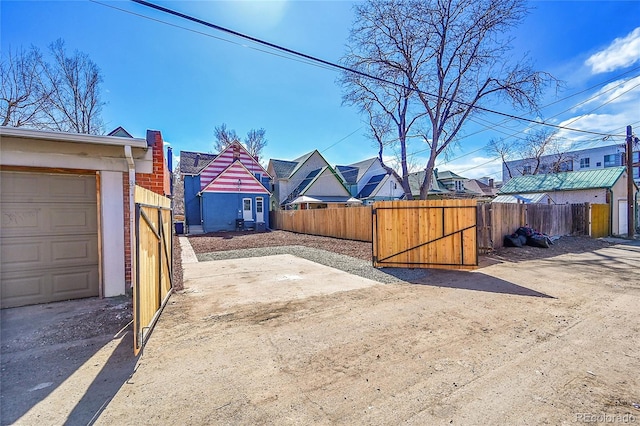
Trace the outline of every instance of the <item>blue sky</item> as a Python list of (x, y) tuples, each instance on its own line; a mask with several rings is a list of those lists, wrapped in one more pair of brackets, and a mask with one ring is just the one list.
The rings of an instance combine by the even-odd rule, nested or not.
[[(137, 137), (144, 137), (146, 129), (159, 129), (177, 154), (181, 150), (211, 152), (214, 127), (224, 122), (242, 136), (250, 129), (264, 127), (269, 141), (262, 158), (291, 159), (318, 148), (332, 165), (356, 162), (377, 155), (377, 149), (365, 136), (366, 128), (362, 118), (353, 107), (342, 106), (340, 87), (336, 83), (338, 72), (284, 58), (230, 36), (174, 18), (128, 1), (103, 1), (109, 7), (90, 1), (1, 1), (1, 48), (35, 45), (42, 49), (58, 38), (64, 39), (68, 49), (87, 52), (103, 71), (104, 117), (108, 131), (120, 125)], [(549, 92), (542, 104), (554, 104), (543, 109), (541, 118), (511, 110), (508, 105), (496, 105), (495, 109), (585, 130), (623, 135), (627, 124), (640, 127), (640, 1), (532, 1), (533, 11), (514, 33), (514, 56), (527, 54), (538, 70), (547, 71), (565, 82), (562, 92)], [(343, 55), (353, 17), (351, 1), (267, 1), (164, 1), (156, 3), (234, 30), (334, 62)], [(482, 148), (492, 138), (530, 130), (531, 125), (484, 114), (481, 123), (471, 123), (464, 130), (467, 135), (452, 155), (453, 161), (438, 165), (468, 177), (499, 176), (500, 165)], [(603, 141), (593, 136), (561, 132), (577, 149), (623, 142), (622, 136)], [(417, 168), (425, 167), (419, 155), (412, 157)]]

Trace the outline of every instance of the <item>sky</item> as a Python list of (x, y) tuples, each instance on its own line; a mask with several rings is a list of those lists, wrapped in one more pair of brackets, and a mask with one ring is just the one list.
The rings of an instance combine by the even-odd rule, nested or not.
[[(251, 129), (265, 128), (268, 142), (261, 159), (264, 163), (271, 158), (291, 160), (317, 148), (331, 165), (345, 165), (376, 156), (378, 149), (366, 136), (366, 123), (356, 108), (342, 104), (342, 90), (337, 83), (339, 72), (288, 57), (224, 33), (166, 15), (130, 1), (0, 1), (0, 46), (4, 57), (7, 50), (34, 45), (43, 50), (60, 37), (69, 49), (84, 52), (100, 67), (102, 74), (103, 116), (107, 132), (121, 125), (135, 137), (144, 137), (147, 129), (160, 130), (177, 157), (181, 151), (213, 152), (214, 128), (224, 123), (243, 137)], [(491, 105), (497, 111), (573, 128), (614, 135), (604, 140), (598, 136), (561, 130), (558, 135), (577, 149), (623, 143), (626, 125), (640, 127), (640, 1), (530, 1), (531, 12), (513, 33), (513, 57), (527, 56), (537, 70), (548, 72), (563, 82), (562, 89), (546, 92), (539, 115), (512, 109), (508, 104)], [(339, 1), (154, 1), (160, 5), (254, 37), (336, 63), (346, 52), (349, 32), (354, 20), (353, 2)], [(489, 177), (500, 179), (501, 163), (484, 148), (490, 139), (525, 134), (540, 126), (491, 114), (483, 114), (464, 126), (461, 140), (448, 157), (439, 159), (437, 166), (469, 178)], [(418, 153), (409, 157), (415, 169), (423, 169), (427, 160)], [(415, 142), (410, 152), (423, 150), (425, 146)]]

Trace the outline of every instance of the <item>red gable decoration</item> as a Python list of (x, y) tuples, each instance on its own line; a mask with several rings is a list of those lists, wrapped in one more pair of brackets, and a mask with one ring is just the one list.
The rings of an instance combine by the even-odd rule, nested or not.
[(204, 188), (202, 192), (215, 192), (238, 193), (250, 193), (269, 194), (269, 192), (240, 161), (235, 161), (224, 170), (212, 181)]
[(234, 142), (225, 148), (206, 168), (202, 170), (200, 174), (201, 190), (205, 188), (210, 183), (224, 170), (237, 160), (241, 162), (246, 169), (253, 175), (258, 174), (269, 176), (266, 171), (248, 152), (240, 143)]

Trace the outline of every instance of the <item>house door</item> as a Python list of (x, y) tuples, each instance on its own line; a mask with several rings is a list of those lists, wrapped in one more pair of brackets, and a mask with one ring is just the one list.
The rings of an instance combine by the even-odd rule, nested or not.
[(256, 222), (259, 223), (264, 223), (264, 215), (263, 202), (263, 198), (261, 197), (256, 197)]
[(618, 211), (619, 220), (618, 221), (618, 230), (617, 235), (626, 235), (628, 231), (628, 223), (627, 210), (628, 208), (626, 200), (619, 200)]
[(243, 219), (246, 221), (253, 221), (252, 200), (251, 198), (244, 198), (243, 201)]

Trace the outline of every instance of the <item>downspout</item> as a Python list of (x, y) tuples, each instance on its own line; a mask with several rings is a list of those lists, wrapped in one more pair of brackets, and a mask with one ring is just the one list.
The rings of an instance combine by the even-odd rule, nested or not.
[[(610, 217), (608, 225), (608, 236), (612, 236), (613, 234), (614, 209), (614, 197), (613, 188), (611, 187), (609, 188), (608, 188), (610, 204)], [(618, 231), (620, 226), (618, 222)]]
[(131, 290), (133, 290), (136, 277), (137, 267), (136, 263), (135, 246), (135, 195), (134, 197), (136, 183), (135, 170), (135, 163), (132, 154), (131, 146), (124, 146), (124, 154), (128, 164), (129, 182), (129, 229), (130, 233), (129, 238), (130, 238), (131, 286)]

